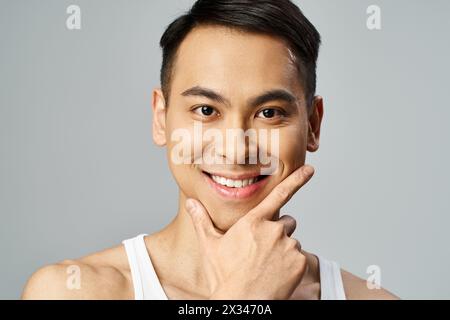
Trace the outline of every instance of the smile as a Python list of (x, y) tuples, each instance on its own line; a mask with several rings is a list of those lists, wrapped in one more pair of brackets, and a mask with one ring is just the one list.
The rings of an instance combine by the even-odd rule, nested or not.
[(267, 182), (269, 180), (267, 176), (256, 173), (233, 174), (211, 173), (203, 171), (203, 174), (210, 187), (221, 196), (228, 199), (244, 199), (256, 194)]
[(259, 179), (258, 177), (254, 178), (239, 180), (228, 179), (228, 178), (212, 175), (211, 177), (216, 183), (232, 188), (240, 188), (245, 187), (254, 183)]

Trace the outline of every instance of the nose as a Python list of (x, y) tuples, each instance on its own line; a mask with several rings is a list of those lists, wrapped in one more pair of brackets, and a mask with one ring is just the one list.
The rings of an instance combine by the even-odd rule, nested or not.
[(256, 160), (254, 156), (257, 150), (256, 131), (250, 127), (246, 119), (238, 114), (231, 116), (224, 122), (222, 130), (224, 139), (223, 148), (218, 151), (226, 164), (256, 164)]

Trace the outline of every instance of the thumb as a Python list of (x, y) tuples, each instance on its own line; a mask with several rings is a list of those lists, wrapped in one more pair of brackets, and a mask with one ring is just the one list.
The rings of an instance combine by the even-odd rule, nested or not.
[(185, 201), (185, 207), (191, 218), (195, 229), (200, 241), (205, 242), (209, 241), (213, 238), (217, 238), (221, 235), (218, 231), (214, 226), (212, 221), (207, 211), (201, 203), (197, 200), (190, 198)]

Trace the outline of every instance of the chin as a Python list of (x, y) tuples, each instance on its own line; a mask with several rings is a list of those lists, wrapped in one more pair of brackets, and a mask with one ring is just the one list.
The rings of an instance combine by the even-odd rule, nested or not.
[[(219, 199), (215, 200), (210, 199), (204, 202), (203, 203), (211, 218), (215, 226), (219, 229), (224, 232), (230, 228), (238, 221), (243, 217), (259, 203), (255, 201), (255, 203), (252, 202), (243, 204), (242, 203), (238, 204), (233, 202), (219, 205), (220, 201), (224, 201)], [(209, 205), (207, 204), (213, 202), (213, 203)]]

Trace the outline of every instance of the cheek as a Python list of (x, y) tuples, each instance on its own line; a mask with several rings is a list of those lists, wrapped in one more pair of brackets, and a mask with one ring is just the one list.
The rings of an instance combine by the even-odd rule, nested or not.
[(170, 170), (179, 188), (184, 191), (193, 189), (193, 181), (196, 181), (193, 176), (195, 172), (192, 168), (193, 158), (194, 154), (193, 149), (193, 127), (188, 123), (174, 119), (172, 119), (166, 122), (166, 137), (167, 141), (166, 146), (166, 156)]
[(304, 164), (305, 160), (306, 153), (307, 147), (307, 136), (299, 129), (291, 130), (288, 132), (280, 134), (280, 144), (279, 148), (280, 160), (283, 164), (285, 168), (289, 173), (293, 171)]

